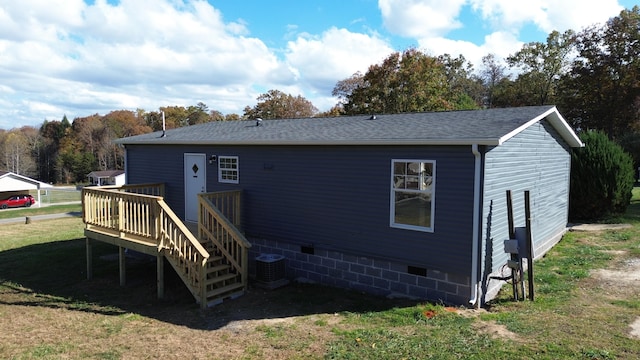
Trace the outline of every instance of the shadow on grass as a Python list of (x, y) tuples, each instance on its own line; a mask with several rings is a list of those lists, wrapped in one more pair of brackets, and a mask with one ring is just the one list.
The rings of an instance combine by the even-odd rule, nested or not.
[(0, 252), (0, 304), (54, 308), (116, 316), (133, 313), (170, 323), (196, 329), (213, 330), (223, 327), (233, 321), (279, 318), (326, 313), (352, 312), (363, 313), (416, 305), (416, 301), (404, 300), (392, 300), (355, 292), (316, 285), (293, 284), (274, 290), (266, 290), (250, 285), (245, 295), (235, 299), (226, 300), (221, 304), (202, 311), (191, 294), (168, 263), (165, 264), (165, 299), (157, 299), (155, 258), (139, 259), (127, 259), (127, 284), (123, 288), (119, 284), (119, 274), (117, 256), (117, 247), (100, 243), (94, 245), (93, 279), (86, 280), (85, 245), (84, 238), (29, 246)]

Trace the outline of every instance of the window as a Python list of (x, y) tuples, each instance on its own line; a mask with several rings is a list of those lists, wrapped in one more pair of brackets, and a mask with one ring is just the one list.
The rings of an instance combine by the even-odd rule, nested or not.
[(238, 157), (230, 156), (218, 156), (218, 181), (222, 183), (239, 183), (239, 178)]
[(390, 225), (393, 227), (420, 231), (433, 232), (434, 204), (435, 174), (435, 161), (421, 160), (392, 160), (391, 193), (391, 208)]

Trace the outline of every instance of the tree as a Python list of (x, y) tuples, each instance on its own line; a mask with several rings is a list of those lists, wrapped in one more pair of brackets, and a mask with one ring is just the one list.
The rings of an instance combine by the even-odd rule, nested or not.
[(57, 166), (57, 160), (59, 153), (60, 144), (69, 131), (71, 125), (69, 123), (65, 115), (62, 121), (49, 121), (45, 120), (40, 128), (40, 132), (42, 144), (40, 148), (41, 153), (39, 157), (40, 161), (39, 167), (40, 171), (40, 180), (47, 182), (56, 182), (61, 178)]
[(335, 105), (327, 111), (323, 112), (317, 114), (316, 117), (336, 117), (342, 115), (344, 112), (343, 106), (342, 104), (338, 104), (336, 105)]
[(604, 26), (585, 29), (577, 36), (577, 49), (579, 55), (572, 65), (571, 70), (562, 80), (563, 96), (560, 103), (561, 111), (573, 126), (580, 129), (599, 129), (605, 131), (612, 139), (638, 128), (640, 104), (640, 35), (640, 7), (634, 6), (632, 10), (623, 10), (620, 15), (611, 19)]
[(544, 105), (554, 101), (557, 93), (557, 86), (561, 76), (567, 72), (570, 61), (569, 56), (573, 50), (576, 38), (573, 30), (568, 30), (562, 34), (554, 30), (548, 35), (546, 43), (532, 42), (525, 44), (522, 49), (507, 58), (508, 65), (518, 68), (521, 72), (516, 81), (522, 85), (518, 87), (529, 101), (526, 105)]
[(496, 58), (495, 54), (488, 54), (482, 58), (482, 64), (483, 66), (480, 73), (480, 78), (484, 86), (485, 92), (483, 103), (486, 107), (490, 108), (494, 107), (494, 99), (500, 91), (498, 88), (501, 83), (503, 84), (509, 81), (509, 77), (507, 76), (505, 71), (506, 69)]
[(13, 129), (7, 132), (0, 133), (0, 168), (5, 169), (14, 173), (31, 177), (37, 176), (37, 165), (34, 159), (33, 152), (38, 140), (33, 138), (33, 131), (38, 131), (30, 127), (26, 126), (19, 129)]
[(341, 106), (348, 101), (348, 99), (353, 93), (356, 89), (361, 88), (365, 85), (364, 75), (358, 71), (352, 75), (348, 78), (338, 81), (332, 91), (332, 96), (337, 97)]
[(225, 121), (236, 121), (241, 120), (241, 119), (240, 115), (233, 113), (231, 114), (229, 114), (225, 115), (224, 120)]
[(460, 110), (465, 110), (478, 109), (483, 102), (484, 94), (484, 88), (481, 79), (474, 74), (473, 65), (470, 63), (461, 55), (456, 58), (451, 57), (448, 53), (438, 57), (438, 60), (443, 64), (449, 90), (448, 97), (452, 103), (453, 109)]
[(391, 54), (379, 64), (371, 65), (365, 74), (361, 78), (357, 72), (350, 78), (338, 82), (333, 92), (334, 96), (338, 96), (343, 102), (344, 113), (351, 115), (360, 114), (448, 110), (468, 108), (473, 101), (467, 92), (472, 82), (468, 77), (469, 72), (463, 57), (454, 59), (447, 55), (438, 58), (429, 56), (415, 49), (408, 49), (401, 53), (395, 52)]
[(269, 90), (268, 92), (257, 97), (258, 103), (253, 107), (245, 107), (243, 117), (251, 119), (260, 118), (267, 120), (268, 119), (299, 118), (308, 117), (313, 117), (319, 110), (309, 101), (300, 95), (296, 96), (284, 93), (278, 90)]

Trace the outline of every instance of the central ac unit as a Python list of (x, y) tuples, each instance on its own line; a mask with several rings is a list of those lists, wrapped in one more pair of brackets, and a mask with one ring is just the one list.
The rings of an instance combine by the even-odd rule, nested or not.
[(276, 254), (262, 254), (256, 258), (256, 279), (259, 285), (269, 288), (276, 288), (287, 284), (288, 282), (285, 278), (285, 260), (284, 256)]

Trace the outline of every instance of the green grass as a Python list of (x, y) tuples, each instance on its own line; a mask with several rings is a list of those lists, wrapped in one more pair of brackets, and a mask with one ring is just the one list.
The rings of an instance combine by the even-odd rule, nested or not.
[[(81, 191), (79, 190), (67, 188), (54, 188), (52, 189), (41, 190), (41, 202), (44, 204), (50, 204), (66, 202), (81, 201)], [(37, 190), (28, 192), (37, 199)]]
[(39, 215), (74, 212), (81, 213), (82, 209), (80, 204), (66, 204), (64, 205), (52, 205), (40, 208), (36, 207), (4, 210), (0, 210), (0, 219), (16, 218)]

